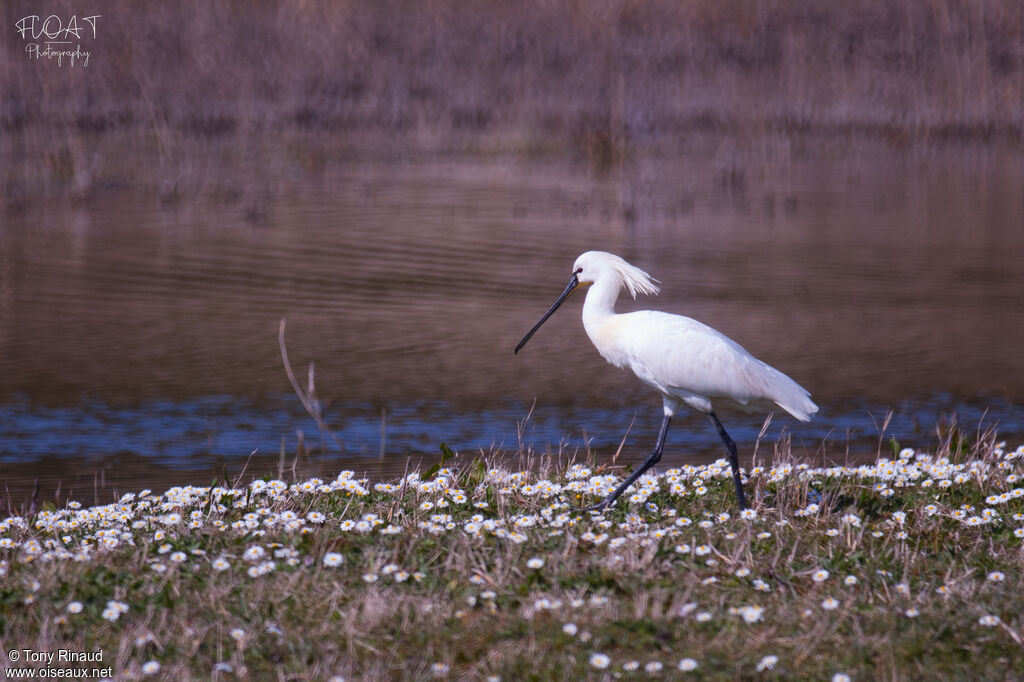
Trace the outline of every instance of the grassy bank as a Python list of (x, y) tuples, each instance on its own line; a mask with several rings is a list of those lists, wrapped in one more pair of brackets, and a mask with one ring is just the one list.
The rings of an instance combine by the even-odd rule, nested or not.
[(1019, 590), (1024, 542), (1024, 451), (989, 442), (970, 451), (902, 452), (871, 465), (814, 467), (782, 461), (748, 471), (747, 492), (757, 501), (752, 512), (737, 514), (726, 463), (677, 468), (642, 478), (635, 491), (604, 516), (577, 513), (574, 507), (603, 493), (618, 477), (585, 465), (557, 466), (541, 461), (527, 471), (510, 471), (478, 461), (373, 484), (344, 471), (334, 480), (256, 480), (244, 487), (177, 487), (165, 492), (130, 494), (109, 505), (86, 509), (74, 504), (0, 522), (0, 632), (5, 650), (100, 652), (102, 660), (73, 666), (106, 669), (116, 678), (229, 679), (236, 677), (294, 679), (611, 679), (751, 678), (836, 679), (1011, 679), (1024, 665), (1024, 596)]
[[(874, 1), (852, 6), (805, 0), (756, 0), (725, 5), (713, 0), (686, 3), (637, 1), (472, 3), (455, 0), (425, 3), (390, 0), (385, 2), (215, 3), (194, 1), (158, 6), (123, 3), (105, 5), (95, 25), (72, 42), (91, 53), (88, 64), (58, 64), (25, 52), (34, 39), (9, 30), (0, 48), (0, 148), (6, 192), (17, 196), (65, 190), (81, 195), (112, 184), (139, 184), (167, 195), (201, 189), (221, 172), (241, 174), (255, 187), (327, 164), (321, 132), (355, 147), (369, 139), (376, 149), (402, 140), (400, 147), (499, 148), (525, 152), (567, 147), (602, 165), (612, 164), (645, 140), (667, 141), (700, 130), (755, 137), (769, 131), (874, 134), (899, 142), (948, 138), (1021, 139), (1024, 121), (1024, 19), (1015, 1), (950, 3)], [(40, 10), (31, 2), (15, 1), (0, 9), (3, 25), (10, 27)], [(46, 9), (65, 22), (84, 11), (72, 1), (54, 2)]]

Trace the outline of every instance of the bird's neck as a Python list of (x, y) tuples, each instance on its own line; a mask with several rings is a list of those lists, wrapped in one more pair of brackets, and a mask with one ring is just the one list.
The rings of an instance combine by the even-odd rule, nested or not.
[(614, 307), (620, 288), (620, 283), (612, 279), (603, 279), (596, 282), (590, 286), (584, 303), (582, 316), (585, 328), (590, 332), (598, 325), (615, 315)]
[(602, 357), (615, 366), (624, 367), (628, 359), (617, 340), (619, 335), (618, 315), (613, 311), (621, 284), (614, 280), (598, 281), (590, 287), (583, 308), (583, 324), (588, 336)]

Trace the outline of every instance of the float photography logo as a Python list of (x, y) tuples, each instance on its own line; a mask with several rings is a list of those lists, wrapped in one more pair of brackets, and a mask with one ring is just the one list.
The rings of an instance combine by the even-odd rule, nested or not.
[(65, 65), (87, 67), (92, 53), (82, 47), (82, 40), (95, 40), (97, 36), (97, 22), (101, 15), (80, 16), (73, 15), (66, 21), (58, 15), (52, 14), (44, 18), (39, 15), (26, 16), (16, 22), (15, 27), (22, 39), (26, 41), (25, 52), (31, 60), (44, 59), (61, 67)]

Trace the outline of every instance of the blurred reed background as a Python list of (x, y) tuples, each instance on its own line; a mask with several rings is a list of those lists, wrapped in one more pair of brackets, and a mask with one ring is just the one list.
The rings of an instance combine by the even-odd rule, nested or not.
[[(15, 206), (36, 196), (66, 193), (84, 197), (99, 188), (130, 185), (158, 192), (165, 198), (209, 193), (264, 195), (346, 153), (368, 148), (378, 153), (410, 147), (449, 150), (581, 154), (601, 168), (612, 164), (643, 143), (665, 144), (695, 131), (751, 135), (782, 132), (869, 133), (899, 144), (954, 138), (1006, 139), (1019, 146), (1024, 128), (1024, 7), (1018, 0), (826, 3), (815, 0), (755, 0), (731, 3), (618, 0), (482, 2), (455, 1), (106, 3), (88, 11), (78, 1), (58, 0), (42, 11), (35, 2), (4, 2), (0, 95), (0, 175), (6, 204)], [(21, 17), (46, 11), (61, 16), (100, 14), (96, 37), (80, 41), (94, 53), (87, 67), (26, 68), (25, 40), (12, 28)]]

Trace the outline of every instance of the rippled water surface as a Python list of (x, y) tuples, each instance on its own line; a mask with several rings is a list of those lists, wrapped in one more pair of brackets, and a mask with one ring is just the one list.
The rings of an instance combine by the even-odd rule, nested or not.
[[(186, 202), (170, 205), (112, 191), (86, 203), (37, 206), (4, 217), (0, 237), (0, 467), (15, 503), (36, 477), (89, 493), (114, 479), (119, 490), (209, 478), (225, 464), (236, 475), (248, 459), (255, 474), (291, 465), (300, 450), (302, 466), (330, 473), (344, 467), (388, 476), (403, 471), (408, 460), (434, 456), (442, 442), (464, 453), (527, 449), (608, 458), (628, 433), (620, 462), (640, 459), (656, 433), (661, 401), (630, 375), (606, 365), (589, 343), (579, 321), (580, 299), (572, 298), (517, 357), (511, 349), (563, 289), (576, 254), (592, 248), (613, 251), (648, 270), (664, 284), (660, 297), (620, 302), (620, 310), (654, 307), (695, 317), (723, 331), (809, 389), (823, 409), (810, 425), (776, 415), (759, 450), (767, 455), (780, 437), (791, 437), (795, 455), (836, 459), (875, 452), (886, 413), (894, 412), (884, 436), (925, 447), (936, 442), (936, 427), (955, 418), (972, 432), (995, 424), (1008, 440), (1024, 438), (1024, 177), (1018, 155), (960, 147), (926, 152), (850, 144), (825, 152), (782, 142), (753, 154), (721, 144), (691, 153), (639, 155), (607, 174), (573, 161), (427, 157), (354, 163), (253, 207), (234, 203)], [(700, 416), (674, 421), (664, 462), (674, 464), (719, 455), (717, 437)], [(313, 361), (317, 395), (341, 445), (321, 435), (290, 389), (277, 342), (282, 317), (291, 363), (302, 384)], [(764, 419), (725, 412), (722, 418), (748, 457)]]

